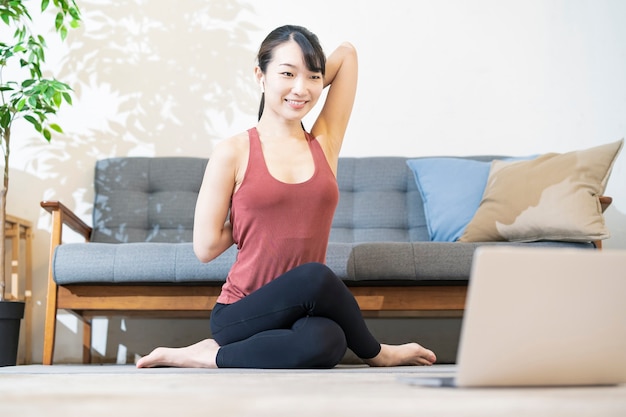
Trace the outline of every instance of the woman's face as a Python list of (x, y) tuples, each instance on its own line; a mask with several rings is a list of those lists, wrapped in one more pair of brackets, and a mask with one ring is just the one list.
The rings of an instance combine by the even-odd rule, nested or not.
[(280, 117), (290, 120), (300, 121), (315, 105), (323, 90), (323, 78), (321, 72), (313, 72), (307, 68), (301, 49), (295, 41), (289, 41), (275, 48), (264, 75), (257, 67), (257, 76), (265, 93), (265, 107), (264, 112), (271, 111)]

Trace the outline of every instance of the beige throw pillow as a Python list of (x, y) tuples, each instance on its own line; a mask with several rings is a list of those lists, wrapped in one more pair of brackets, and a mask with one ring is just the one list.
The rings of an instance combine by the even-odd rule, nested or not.
[(459, 241), (465, 242), (510, 241), (522, 242), (544, 240), (583, 242), (606, 239), (611, 235), (606, 227), (598, 197), (604, 193), (614, 162), (624, 143), (624, 139), (616, 142), (583, 150), (560, 154), (556, 153), (544, 154), (533, 160), (516, 162), (493, 161), (487, 184), (479, 207)]

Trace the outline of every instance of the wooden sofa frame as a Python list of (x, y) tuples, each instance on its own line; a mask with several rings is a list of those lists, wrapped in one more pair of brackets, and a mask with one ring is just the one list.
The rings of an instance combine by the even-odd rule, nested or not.
[[(65, 225), (89, 242), (92, 229), (62, 203), (55, 201), (43, 201), (40, 206), (52, 215), (51, 245), (44, 333), (43, 365), (52, 365), (55, 343), (57, 311), (63, 309), (76, 315), (83, 322), (83, 363), (91, 363), (91, 319), (96, 316), (107, 316), (189, 318), (208, 318), (219, 294), (222, 285), (209, 284), (189, 285), (147, 285), (87, 284), (57, 285), (53, 277), (52, 261), (56, 247), (62, 243), (62, 233)], [(349, 286), (365, 317), (461, 317), (464, 309), (467, 289), (467, 283), (460, 285), (377, 286)], [(612, 203), (612, 197), (602, 196), (600, 200), (603, 211)], [(595, 246), (601, 249), (601, 240)]]

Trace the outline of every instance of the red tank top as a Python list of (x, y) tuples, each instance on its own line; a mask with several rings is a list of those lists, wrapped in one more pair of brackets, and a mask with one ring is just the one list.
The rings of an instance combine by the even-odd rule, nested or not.
[(305, 263), (312, 262), (324, 263), (330, 230), (339, 195), (336, 179), (317, 140), (311, 134), (305, 133), (315, 166), (313, 176), (305, 182), (294, 184), (284, 183), (274, 178), (267, 169), (256, 127), (248, 130), (250, 145), (248, 165), (241, 186), (233, 196), (230, 217), (233, 228), (233, 237), (238, 249), (237, 258), (231, 269), (217, 301), (226, 304), (239, 300), (285, 272)]

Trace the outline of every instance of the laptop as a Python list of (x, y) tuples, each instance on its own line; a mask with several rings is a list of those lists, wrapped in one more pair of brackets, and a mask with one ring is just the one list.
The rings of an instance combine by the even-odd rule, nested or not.
[(403, 377), (402, 381), (416, 385), (467, 387), (574, 386), (589, 385), (610, 385), (626, 383), (626, 250), (594, 250), (567, 248), (480, 246), (474, 255), (456, 363), (451, 376)]

